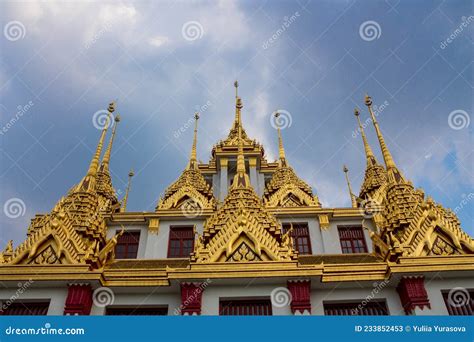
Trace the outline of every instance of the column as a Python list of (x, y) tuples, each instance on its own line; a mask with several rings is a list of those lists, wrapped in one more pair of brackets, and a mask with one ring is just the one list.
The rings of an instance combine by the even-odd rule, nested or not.
[(287, 283), (287, 287), (291, 294), (291, 310), (294, 315), (311, 315), (311, 285), (310, 280), (289, 280)]
[(427, 292), (424, 285), (424, 276), (404, 276), (397, 287), (397, 291), (400, 297), (401, 302), (406, 314), (409, 315), (414, 314), (418, 311), (423, 309), (424, 307), (431, 308)]
[(69, 284), (68, 289), (68, 297), (67, 295), (64, 311), (64, 315), (89, 315), (91, 311), (92, 303), (92, 296), (93, 292), (90, 284)]
[(179, 308), (181, 315), (201, 315), (202, 298), (202, 294), (205, 288), (206, 283), (191, 283), (185, 282), (180, 284), (181, 286), (181, 304)]
[(220, 194), (219, 198), (222, 202), (223, 201), (227, 195), (228, 189), (228, 178), (227, 180), (228, 174), (228, 159), (226, 158), (222, 158), (221, 156), (220, 161)]
[(256, 168), (257, 164), (257, 160), (256, 157), (250, 157), (249, 160), (249, 172), (250, 182), (254, 189), (260, 197), (262, 195), (260, 192), (260, 190), (258, 184), (257, 172)]

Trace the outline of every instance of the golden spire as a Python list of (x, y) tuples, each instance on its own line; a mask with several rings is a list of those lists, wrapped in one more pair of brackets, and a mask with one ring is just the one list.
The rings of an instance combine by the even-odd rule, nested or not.
[(360, 119), (360, 113), (357, 107), (354, 110), (354, 114), (358, 120), (359, 130), (361, 134), (364, 146), (367, 162), (367, 167), (370, 167), (376, 165), (377, 163), (375, 156), (369, 144), (366, 136), (364, 130), (363, 126)]
[(102, 171), (108, 171), (109, 167), (110, 160), (112, 147), (115, 137), (117, 126), (120, 121), (120, 116), (121, 115), (117, 114), (114, 119), (114, 125), (112, 131), (112, 135), (109, 142), (108, 146), (104, 154), (102, 161), (101, 167)]
[(392, 156), (390, 152), (387, 147), (385, 142), (375, 115), (372, 109), (372, 100), (370, 96), (366, 93), (365, 99), (365, 103), (368, 108), (370, 114), (373, 122), (380, 145), (382, 152), (384, 160), (389, 176), (393, 180), (397, 182), (400, 180), (404, 180), (402, 175), (396, 166)]
[(357, 204), (356, 197), (353, 192), (352, 189), (348, 174), (349, 170), (346, 166), (345, 164), (343, 167), (343, 171), (345, 174), (345, 176), (349, 192), (351, 200), (351, 203), (353, 208), (357, 208)]
[(236, 105), (235, 118), (234, 127), (236, 127), (237, 128), (242, 126), (241, 117), (241, 113), (242, 103), (241, 99), (238, 95), (238, 85), (239, 87), (238, 81), (235, 81), (234, 83), (236, 98)]
[[(248, 175), (246, 173), (245, 165), (245, 161), (243, 151), (242, 128), (239, 123), (238, 130), (238, 145), (237, 168), (237, 172), (234, 178), (233, 187), (248, 187), (250, 183)], [(243, 106), (242, 105), (241, 99), (237, 97), (237, 102), (236, 107), (239, 114), (238, 116), (240, 121), (240, 110)]]
[(95, 190), (96, 184), (96, 179), (99, 166), (100, 158), (103, 146), (111, 116), (115, 109), (115, 103), (111, 102), (108, 108), (108, 113), (105, 124), (102, 130), (100, 138), (94, 155), (91, 161), (86, 175), (81, 181), (76, 188), (77, 191), (88, 191)]
[[(282, 167), (288, 166), (287, 165), (285, 153), (285, 152), (282, 139), (281, 130), (279, 126), (277, 125), (278, 136), (279, 144), (279, 165)], [(280, 115), (280, 114), (277, 110), (274, 115), (277, 120)]]
[(197, 130), (198, 124), (199, 114), (197, 111), (194, 116), (195, 120), (194, 135), (193, 140), (192, 151), (191, 149), (190, 160), (187, 169), (192, 169), (196, 170), (198, 169), (197, 156), (196, 145), (197, 147)]
[(134, 171), (132, 170), (131, 169), (128, 175), (128, 182), (125, 195), (123, 201), (122, 200), (122, 205), (120, 211), (125, 213), (127, 204), (130, 188), (131, 186), (131, 180), (134, 175)]
[(109, 104), (108, 110), (108, 114), (106, 122), (103, 129), (94, 156), (90, 164), (89, 169), (87, 173), (87, 176), (96, 176), (98, 170), (100, 157), (105, 138), (109, 124), (110, 120), (110, 117), (115, 110), (115, 103), (113, 102)]

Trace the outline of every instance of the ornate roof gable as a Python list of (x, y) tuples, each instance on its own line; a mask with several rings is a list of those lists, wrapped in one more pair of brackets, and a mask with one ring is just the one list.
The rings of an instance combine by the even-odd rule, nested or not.
[(474, 240), (461, 229), (459, 221), (454, 213), (437, 204), (430, 198), (425, 200), (424, 193), (421, 189), (416, 190), (411, 182), (407, 181), (396, 165), (386, 145), (377, 121), (371, 107), (372, 101), (370, 97), (366, 95), (366, 103), (369, 109), (381, 148), (387, 171), (387, 183), (381, 186), (386, 188), (382, 210), (377, 216), (379, 233), (371, 233), (376, 253), (380, 254), (387, 259), (395, 260), (400, 256), (450, 255), (455, 254), (474, 254)]
[[(265, 205), (269, 207), (277, 207), (316, 206), (320, 206), (318, 198), (314, 195), (310, 186), (299, 178), (294, 171), (288, 164), (286, 160), (285, 153), (282, 140), (281, 131), (277, 126), (279, 143), (279, 168), (274, 172), (270, 181), (266, 186), (263, 198)], [(274, 115), (278, 118), (279, 114), (277, 113)]]
[(180, 176), (165, 192), (164, 196), (160, 200), (155, 210), (166, 209), (174, 209), (183, 208), (188, 205), (198, 206), (202, 209), (214, 209), (216, 206), (216, 201), (214, 197), (212, 189), (206, 181), (199, 170), (196, 153), (197, 135), (197, 124), (199, 117), (198, 112), (195, 115), (195, 125), (193, 143), (190, 159), (187, 167)]
[[(191, 260), (195, 262), (240, 262), (263, 261), (277, 261), (290, 260), (296, 258), (298, 254), (294, 251), (290, 231), (283, 235), (281, 229), (275, 217), (266, 210), (260, 199), (251, 186), (249, 178), (246, 173), (243, 152), (243, 141), (241, 137), (241, 129), (239, 129), (239, 138), (237, 162), (237, 171), (230, 190), (222, 206), (206, 221), (203, 234), (198, 237)], [(241, 102), (238, 100), (238, 114), (240, 118)]]

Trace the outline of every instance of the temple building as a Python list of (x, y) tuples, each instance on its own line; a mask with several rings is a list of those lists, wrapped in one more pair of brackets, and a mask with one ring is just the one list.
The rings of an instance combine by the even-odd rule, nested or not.
[(24, 241), (14, 248), (11, 240), (0, 255), (0, 297), (2, 315), (348, 315), (472, 315), (474, 307), (474, 240), (463, 231), (455, 213), (439, 204), (414, 186), (395, 162), (385, 141), (368, 94), (365, 103), (380, 145), (381, 157), (377, 158), (374, 147), (369, 145), (360, 118), (363, 113), (356, 108), (354, 126), (358, 127), (365, 152), (365, 176), (358, 195), (353, 191), (347, 168), (343, 167), (352, 207), (324, 207), (311, 187), (297, 175), (285, 153), (283, 135), (279, 128), (274, 132), (279, 154), (277, 162), (267, 162), (263, 146), (248, 136), (243, 125), (243, 100), (238, 96), (236, 83), (235, 119), (227, 137), (213, 146), (209, 163), (198, 162), (197, 154), (199, 113), (195, 114), (195, 123), (189, 161), (175, 182), (162, 192), (153, 212), (127, 212), (127, 201), (133, 175), (131, 170), (126, 193), (122, 199), (118, 198), (110, 176), (111, 153), (120, 119), (113, 103), (108, 107), (109, 121), (101, 131), (96, 150), (84, 175), (46, 214), (38, 214), (32, 219)]

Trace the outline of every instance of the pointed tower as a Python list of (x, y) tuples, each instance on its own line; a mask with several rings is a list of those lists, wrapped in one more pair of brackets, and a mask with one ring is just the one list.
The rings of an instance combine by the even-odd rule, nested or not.
[(379, 164), (369, 144), (366, 136), (364, 130), (362, 123), (361, 123), (359, 110), (356, 108), (354, 111), (354, 115), (356, 116), (358, 123), (359, 127), (359, 131), (361, 135), (364, 147), (366, 158), (366, 168), (363, 182), (360, 190), (359, 197), (364, 200), (371, 198), (380, 197), (375, 195), (377, 191), (382, 185), (386, 183), (386, 171), (384, 167)]
[(352, 189), (348, 174), (349, 170), (346, 166), (345, 164), (343, 167), (343, 172), (344, 172), (347, 184), (350, 197), (351, 201), (351, 204), (353, 208), (357, 208), (357, 204), (356, 197), (353, 192)]
[[(278, 168), (273, 174), (271, 179), (266, 186), (263, 198), (264, 202), (267, 207), (286, 207), (309, 206), (314, 206), (321, 207), (318, 198), (314, 195), (310, 186), (300, 179), (289, 165), (287, 161), (283, 144), (282, 136), (280, 127), (277, 127), (279, 152)], [(275, 116), (277, 119), (280, 114), (276, 111)]]
[(119, 204), (115, 189), (113, 188), (109, 167), (111, 156), (112, 149), (115, 137), (118, 124), (120, 121), (120, 116), (121, 115), (117, 114), (114, 119), (114, 124), (112, 130), (112, 134), (109, 143), (105, 152), (100, 166), (98, 171), (97, 178), (97, 192), (101, 197), (102, 207), (105, 212), (111, 212), (119, 209)]
[(394, 261), (403, 256), (443, 255), (466, 254), (474, 254), (474, 240), (461, 229), (459, 220), (453, 212), (434, 202), (431, 198), (425, 199), (423, 189), (415, 190), (412, 183), (406, 180), (396, 165), (386, 144), (372, 108), (372, 99), (366, 94), (365, 102), (369, 110), (380, 145), (387, 171), (387, 184), (386, 197), (384, 198), (382, 215), (384, 219), (380, 224), (380, 235), (372, 234), (372, 238), (375, 251), (386, 259)]
[[(61, 198), (50, 213), (45, 215), (39, 215), (33, 219), (28, 231), (27, 239), (12, 252), (6, 263), (15, 264), (88, 264), (94, 267), (99, 267), (111, 257), (111, 253), (103, 251), (113, 249), (114, 242), (106, 241), (106, 227), (104, 218), (102, 214), (100, 196), (97, 191), (98, 183), (99, 162), (109, 123), (108, 121), (102, 130), (97, 147), (89, 166), (87, 173), (77, 185), (73, 187), (65, 197)], [(114, 110), (113, 102), (108, 108), (109, 120)]]
[[(297, 252), (293, 248), (293, 243), (289, 233), (282, 234), (281, 228), (275, 217), (266, 210), (261, 200), (251, 185), (249, 177), (246, 171), (243, 148), (244, 140), (242, 136), (242, 127), (237, 125), (237, 142), (238, 148), (236, 173), (231, 186), (222, 206), (206, 221), (202, 235), (198, 237), (191, 260), (195, 262), (228, 262), (277, 261), (291, 260), (297, 258)], [(238, 116), (239, 120), (242, 101), (238, 97)]]
[(186, 206), (191, 206), (195, 208), (200, 207), (199, 211), (203, 209), (214, 209), (216, 205), (216, 201), (214, 197), (212, 189), (206, 181), (200, 171), (198, 167), (196, 147), (197, 145), (197, 129), (199, 114), (195, 112), (195, 124), (192, 148), (191, 149), (190, 159), (186, 168), (178, 179), (173, 184), (169, 186), (164, 195), (160, 200), (155, 210), (172, 209), (185, 209)]

